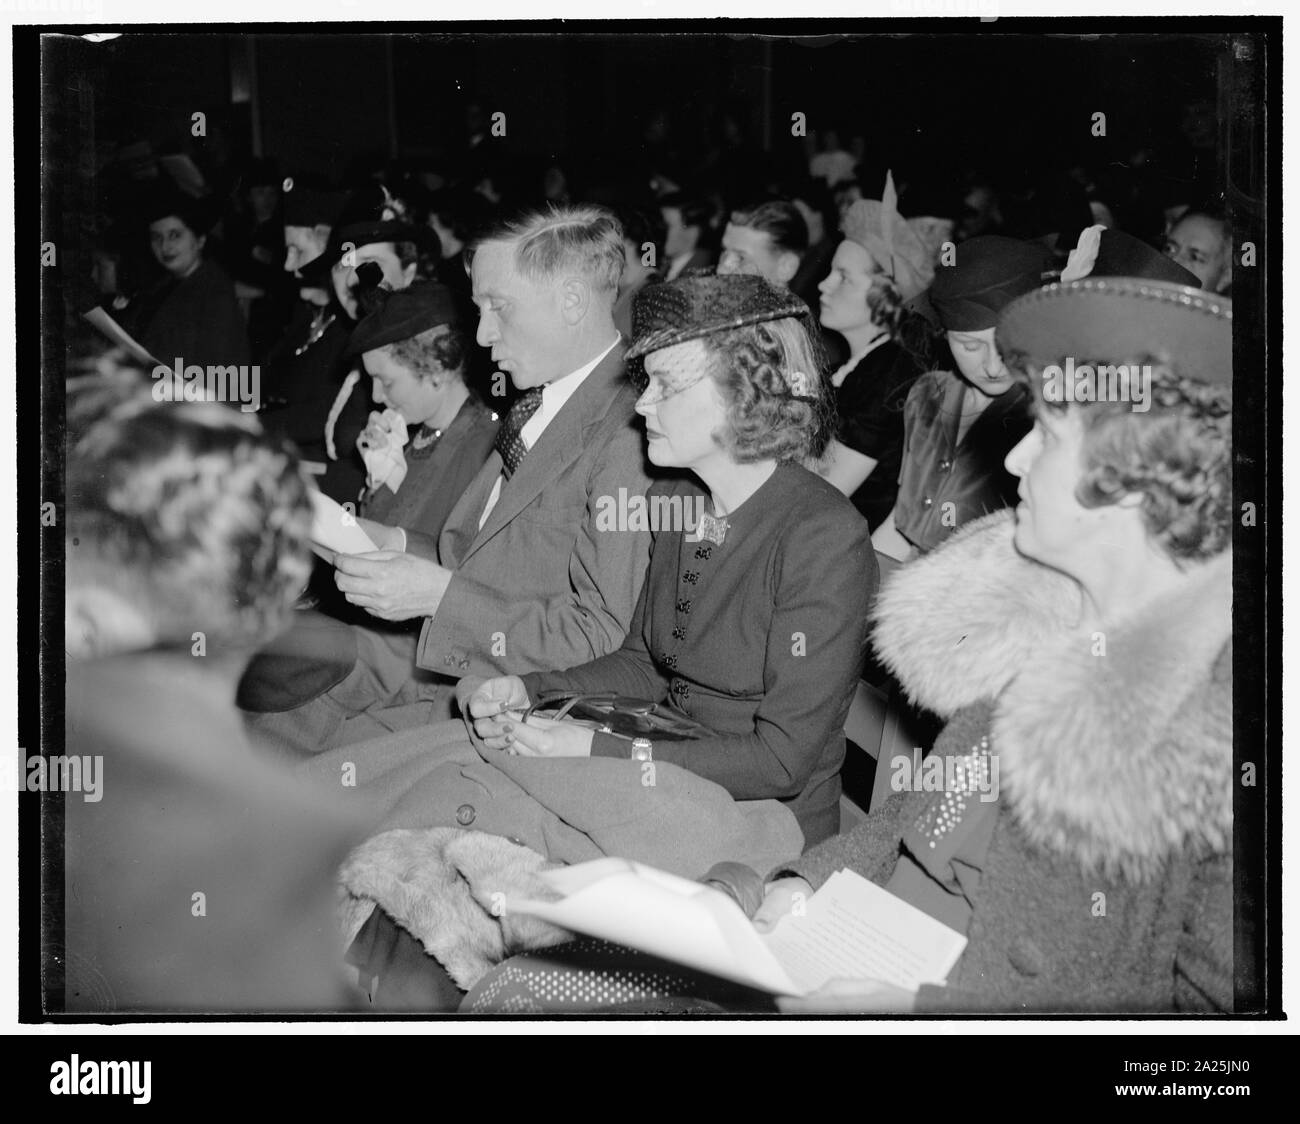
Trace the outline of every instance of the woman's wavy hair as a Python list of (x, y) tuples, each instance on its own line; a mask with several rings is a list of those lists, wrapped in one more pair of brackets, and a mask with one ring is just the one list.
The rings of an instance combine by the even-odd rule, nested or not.
[[(821, 457), (835, 428), (835, 407), (823, 373), (824, 362), (819, 342), (806, 330), (800, 318), (786, 317), (705, 335), (703, 340), (711, 365), (710, 373), (727, 404), (728, 427), (721, 437), (725, 448), (739, 464), (769, 459), (810, 463)], [(792, 394), (790, 377), (800, 371), (807, 376), (803, 395)]]
[(439, 325), (407, 339), (388, 344), (383, 348), (393, 360), (412, 371), (421, 380), (427, 381), (435, 375), (449, 373), (463, 380), (470, 353), (470, 344), (467, 336), (458, 328)]
[[(1085, 508), (1117, 503), (1126, 493), (1142, 494), (1141, 515), (1150, 536), (1176, 561), (1195, 561), (1210, 558), (1231, 546), (1232, 512), (1231, 393), (1185, 376), (1167, 356), (1145, 355), (1123, 365), (1151, 367), (1150, 410), (1136, 413), (1130, 401), (1068, 402), (1045, 396), (1046, 381), (1040, 368), (1014, 356), (1006, 361), (1020, 380), (1028, 385), (1037, 410), (1077, 411), (1083, 423), (1082, 474), (1074, 495)], [(1075, 358), (1076, 370), (1085, 363), (1095, 370), (1105, 362)]]
[(255, 416), (216, 402), (155, 401), (146, 372), (111, 354), (90, 362), (68, 383), (67, 548), (69, 583), (99, 584), (123, 597), (149, 622), (156, 646), (191, 645), (194, 632), (203, 632), (209, 655), (224, 648), (245, 650), (264, 642), (283, 628), (310, 573), (309, 534), (311, 519), (308, 484), (291, 449), (266, 436)]

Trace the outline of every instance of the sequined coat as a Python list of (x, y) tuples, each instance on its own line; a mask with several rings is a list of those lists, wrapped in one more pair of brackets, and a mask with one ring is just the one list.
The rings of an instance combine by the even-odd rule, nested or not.
[(940, 549), (901, 568), (881, 589), (872, 641), (914, 700), (949, 719), (933, 753), (966, 758), (984, 742), (1000, 763), (997, 800), (931, 792), (897, 792), (851, 833), (829, 840), (792, 866), (815, 886), (845, 866), (881, 884), (915, 887), (921, 908), (966, 931), (969, 943), (944, 987), (922, 987), (918, 1009), (999, 1012), (1229, 1010), (1233, 1008), (1231, 558), (1225, 554), (1203, 565), (1189, 584), (1103, 635), (1078, 630), (1079, 592), (1071, 580), (1018, 556), (1011, 543), (1013, 513), (1000, 512), (971, 525)]

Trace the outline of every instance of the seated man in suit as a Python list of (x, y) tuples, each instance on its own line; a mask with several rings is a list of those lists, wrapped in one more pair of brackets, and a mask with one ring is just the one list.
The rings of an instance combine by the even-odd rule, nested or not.
[(424, 618), (419, 636), (356, 628), (358, 658), (350, 674), (323, 695), (298, 708), (254, 720), (258, 731), (309, 753), (450, 717), (454, 682), (466, 675), (490, 677), (512, 670), (562, 670), (618, 649), (627, 630), (647, 565), (650, 533), (644, 529), (601, 530), (595, 516), (613, 500), (643, 494), (650, 483), (634, 408), (637, 392), (625, 375), (622, 342), (611, 315), (624, 262), (621, 227), (611, 214), (596, 207), (574, 207), (535, 214), (488, 232), (471, 249), (473, 298), (480, 314), (477, 339), (522, 393), (500, 428), (495, 449), (450, 515), (434, 552), (415, 539), (402, 552), (387, 550), (336, 559), (336, 584), (349, 600), (385, 622)]

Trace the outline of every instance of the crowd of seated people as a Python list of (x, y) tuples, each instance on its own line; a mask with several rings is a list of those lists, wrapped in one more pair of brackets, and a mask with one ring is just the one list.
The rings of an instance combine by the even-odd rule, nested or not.
[[(70, 820), (67, 869), (86, 960), (103, 993), (67, 999), (77, 1009), (346, 1009), (489, 1012), (675, 1009), (823, 1011), (1232, 1010), (1230, 582), (1231, 239), (1221, 218), (1185, 213), (1161, 244), (1089, 222), (1013, 232), (970, 192), (856, 179), (854, 155), (828, 139), (801, 176), (726, 202), (676, 183), (613, 207), (581, 202), (558, 164), (547, 171), (547, 205), (509, 211), (483, 181), (423, 187), (409, 177), (343, 191), (286, 180), (274, 208), (260, 196), (244, 247), (252, 254), (274, 209), (297, 305), (264, 358), (263, 407), (255, 416), (210, 403), (150, 401), (147, 373), (106, 369), (79, 383), (69, 457), (69, 685), (82, 699), (68, 734), (130, 761), (131, 798)], [(484, 904), (501, 871), (621, 857), (714, 882), (768, 931), (845, 866), (969, 937), (947, 984), (908, 992), (881, 981), (835, 981), (808, 998), (764, 999), (660, 972), (637, 953), (578, 938), (548, 949)], [(943, 724), (929, 755), (1002, 761), (1003, 793), (991, 803), (900, 791), (842, 831), (845, 724), (860, 679), (874, 660), (898, 698)], [(230, 277), (204, 258), (204, 220), (173, 198), (150, 226), (164, 278), (122, 316), (152, 355), (247, 363), (250, 330)], [(1044, 372), (1067, 359), (1151, 368), (1149, 406), (1054, 397)], [(137, 732), (129, 699), (163, 680), (209, 713), (213, 743), (167, 757), (166, 721)], [(206, 878), (242, 911), (206, 929), (212, 943), (169, 960), (194, 885)], [(376, 549), (307, 552), (313, 489), (339, 503)], [(611, 699), (650, 725), (634, 733), (573, 722), (545, 705), (555, 696)], [(264, 794), (239, 812), (211, 774), (209, 753)], [(1117, 921), (1104, 929), (1079, 921), (1100, 889)], [(344, 922), (320, 910), (336, 876), (349, 906)], [(577, 982), (553, 1003), (555, 973)], [(122, 902), (145, 902), (123, 930)], [(178, 790), (168, 816), (142, 826)]]

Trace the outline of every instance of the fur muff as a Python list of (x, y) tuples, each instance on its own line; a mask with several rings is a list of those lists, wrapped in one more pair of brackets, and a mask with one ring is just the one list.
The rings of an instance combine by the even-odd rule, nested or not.
[(991, 739), (1000, 760), (1003, 798), (1032, 842), (1077, 859), (1084, 869), (1139, 880), (1150, 878), (1174, 853), (1225, 853), (1231, 848), (1232, 802), (1231, 639), (1231, 556), (1229, 551), (1199, 566), (1180, 589), (1145, 605), (1139, 612), (1104, 629), (1081, 624), (1082, 592), (1074, 580), (1020, 555), (1013, 546), (1014, 512), (999, 512), (965, 528), (945, 546), (899, 569), (881, 590), (875, 610), (874, 645), (912, 699), (946, 717), (982, 699), (995, 699)]
[(342, 927), (349, 944), (376, 906), (386, 911), (398, 924), (420, 940), (426, 951), (437, 959), (460, 988), (468, 991), (487, 970), (515, 952), (547, 947), (572, 938), (572, 933), (530, 916), (510, 912), (507, 902), (525, 898), (550, 900), (557, 896), (537, 875), (556, 866), (536, 852), (498, 836), (449, 828), (426, 830), (394, 830), (377, 835), (353, 851), (340, 871), (340, 910)]

